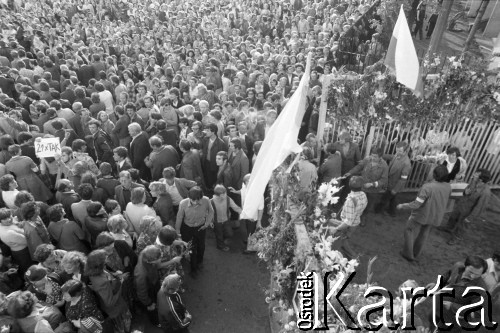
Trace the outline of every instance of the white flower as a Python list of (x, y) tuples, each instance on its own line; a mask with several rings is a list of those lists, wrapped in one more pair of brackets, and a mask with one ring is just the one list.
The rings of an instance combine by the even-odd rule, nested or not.
[(334, 197), (329, 201), (333, 204), (337, 204), (339, 200), (339, 197)]
[(455, 62), (456, 58), (456, 56), (451, 56), (453, 57), (448, 58), (449, 62)]
[(322, 213), (320, 208), (319, 207), (315, 207), (315, 212), (314, 210), (315, 216), (315, 217), (319, 218), (321, 216), (321, 212)]
[(288, 314), (289, 316), (293, 316), (294, 315), (294, 311), (291, 307), (289, 310), (288, 308)]
[(497, 102), (498, 103), (500, 104), (500, 94), (499, 92), (495, 92), (493, 95), (494, 98)]

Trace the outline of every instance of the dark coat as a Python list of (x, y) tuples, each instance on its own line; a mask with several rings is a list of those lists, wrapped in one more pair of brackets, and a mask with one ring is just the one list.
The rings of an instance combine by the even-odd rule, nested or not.
[(170, 167), (176, 168), (179, 163), (179, 157), (177, 152), (174, 147), (170, 145), (165, 145), (160, 151), (156, 153), (152, 152), (147, 160), (146, 165), (151, 168), (151, 172), (152, 180), (156, 181), (162, 178), (162, 173), (165, 168)]
[(177, 146), (178, 137), (176, 131), (172, 129), (167, 129), (165, 130), (159, 131), (156, 135), (162, 138), (165, 145), (169, 145), (174, 147)]
[(98, 161), (103, 162), (107, 162), (114, 166), (113, 152), (111, 144), (105, 137), (107, 134), (100, 129), (96, 134), (93, 135), (93, 142), (94, 148)]
[(81, 85), (85, 87), (88, 86), (89, 82), (90, 79), (94, 78), (94, 68), (90, 65), (84, 64), (77, 70), (77, 74), (78, 80), (79, 80)]
[(204, 165), (209, 167), (209, 171), (215, 172), (219, 169), (216, 163), (216, 156), (219, 151), (223, 151), (227, 152), (229, 150), (223, 140), (217, 137), (213, 143), (210, 152), (210, 160), (208, 161), (207, 159), (209, 143), (210, 139), (207, 137), (205, 137), (202, 143), (202, 153)]
[(139, 170), (140, 177), (145, 180), (149, 181), (151, 179), (151, 175), (150, 170), (145, 163), (145, 159), (151, 152), (151, 147), (150, 147), (147, 135), (145, 132), (141, 132), (132, 142), (130, 146), (129, 155), (131, 162), (133, 167)]
[(191, 151), (184, 153), (181, 163), (180, 170), (180, 177), (188, 179), (188, 180), (197, 181), (197, 179), (203, 179), (203, 173), (201, 165), (201, 161), (199, 153)]

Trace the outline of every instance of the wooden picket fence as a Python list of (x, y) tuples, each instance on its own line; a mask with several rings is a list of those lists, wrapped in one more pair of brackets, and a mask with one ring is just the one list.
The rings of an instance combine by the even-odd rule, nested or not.
[[(382, 125), (378, 124), (374, 126), (369, 121), (361, 125), (351, 126), (334, 121), (325, 127), (325, 142), (335, 142), (340, 132), (346, 129), (350, 131), (354, 140), (360, 147), (363, 156), (368, 156), (370, 147), (375, 146), (382, 147), (385, 154), (394, 154), (396, 141), (405, 140), (410, 143), (410, 156), (412, 160), (412, 171), (406, 184), (406, 190), (418, 189), (428, 178), (432, 165), (428, 162), (422, 162), (415, 159), (416, 155), (434, 155), (444, 151), (451, 146), (458, 146), (462, 156), (466, 161), (468, 165), (464, 181), (468, 182), (475, 171), (480, 168), (488, 169), (492, 174), (491, 184), (496, 188), (500, 188), (500, 124), (494, 121), (479, 123), (468, 120), (464, 120), (460, 122), (450, 122), (438, 124), (430, 124), (422, 121), (408, 126), (403, 126), (396, 122), (387, 122)], [(440, 133), (441, 140), (429, 141), (429, 136), (433, 133)], [(372, 130), (373, 137), (369, 135)]]

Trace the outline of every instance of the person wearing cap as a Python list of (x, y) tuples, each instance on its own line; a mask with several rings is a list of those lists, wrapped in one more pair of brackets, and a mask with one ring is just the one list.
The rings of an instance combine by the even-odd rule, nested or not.
[(189, 332), (188, 328), (193, 318), (184, 305), (178, 291), (181, 285), (181, 277), (177, 274), (171, 274), (164, 279), (160, 290), (157, 295), (157, 299), (158, 313), (160, 326), (165, 333), (187, 333)]
[(35, 294), (38, 300), (54, 306), (59, 307), (63, 305), (64, 301), (62, 297), (61, 287), (59, 283), (59, 277), (56, 273), (51, 273), (45, 268), (39, 265), (33, 265), (25, 272), (25, 280), (29, 287), (26, 289)]

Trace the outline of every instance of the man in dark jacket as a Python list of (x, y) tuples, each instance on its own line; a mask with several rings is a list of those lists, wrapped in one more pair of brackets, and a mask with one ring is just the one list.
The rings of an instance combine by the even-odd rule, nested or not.
[(147, 309), (148, 315), (152, 323), (156, 325), (158, 324), (158, 314), (156, 310), (156, 296), (161, 287), (160, 278), (157, 265), (160, 263), (162, 257), (162, 253), (159, 247), (155, 245), (149, 245), (140, 253), (137, 265), (134, 270), (134, 281), (137, 297), (141, 304)]
[(134, 122), (128, 125), (128, 129), (129, 133), (132, 138), (129, 154), (131, 162), (133, 167), (139, 170), (140, 176), (143, 180), (150, 181), (151, 179), (151, 175), (150, 170), (146, 164), (145, 159), (151, 152), (151, 148), (149, 144), (147, 134), (141, 130), (140, 124)]
[(227, 152), (228, 149), (226, 145), (223, 140), (217, 137), (218, 127), (214, 124), (209, 124), (205, 132), (206, 135), (202, 144), (202, 165), (204, 170), (205, 182), (208, 189), (212, 189), (217, 179), (218, 167), (216, 163), (216, 156), (219, 151), (223, 151)]
[(106, 162), (114, 165), (112, 146), (111, 140), (107, 134), (100, 129), (100, 123), (98, 120), (92, 119), (88, 124), (89, 129), (92, 135), (93, 139), (94, 148), (97, 159), (98, 166), (101, 162)]
[[(125, 210), (128, 203), (131, 202), (131, 195), (132, 189), (139, 187), (144, 187), (144, 186), (133, 182), (129, 171), (121, 171), (119, 177), (120, 183), (121, 184), (115, 187), (115, 199), (120, 205), (123, 212)], [(147, 190), (146, 193), (146, 204), (150, 206), (153, 202), (151, 196)]]
[(154, 136), (149, 139), (149, 143), (152, 150), (151, 154), (146, 158), (145, 162), (148, 167), (151, 168), (152, 180), (156, 181), (160, 179), (162, 175), (163, 170), (167, 167), (176, 167), (179, 163), (179, 157), (177, 152), (173, 146), (169, 145), (164, 145), (160, 137)]

